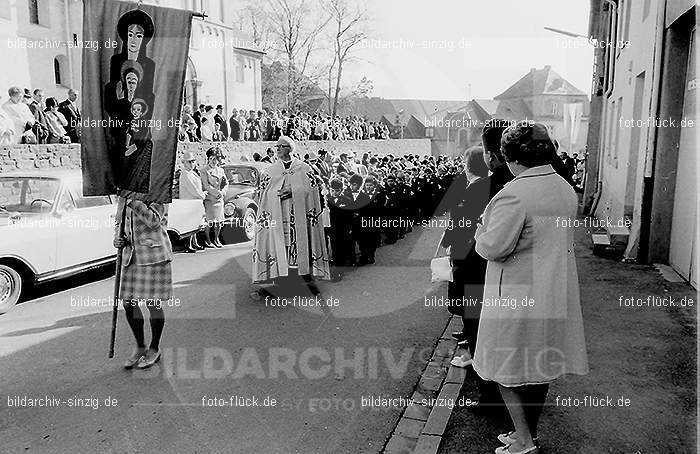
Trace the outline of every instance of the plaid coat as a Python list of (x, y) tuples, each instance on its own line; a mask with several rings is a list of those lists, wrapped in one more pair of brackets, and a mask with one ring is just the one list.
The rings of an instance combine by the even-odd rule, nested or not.
[(127, 267), (131, 264), (140, 265), (149, 265), (172, 261), (173, 256), (171, 244), (166, 230), (168, 209), (167, 205), (156, 203), (146, 203), (136, 200), (127, 199), (119, 197), (117, 207), (117, 222), (115, 236), (119, 231), (119, 224), (122, 218), (122, 211), (126, 209), (124, 230), (128, 243), (123, 249), (122, 256), (122, 266)]

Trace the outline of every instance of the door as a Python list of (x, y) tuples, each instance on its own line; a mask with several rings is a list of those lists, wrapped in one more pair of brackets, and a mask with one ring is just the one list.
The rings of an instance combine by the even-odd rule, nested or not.
[(695, 54), (696, 44), (696, 28), (691, 35), (685, 90), (683, 110), (683, 118), (686, 123), (681, 125), (681, 131), (674, 202), (669, 262), (673, 268), (697, 288), (697, 266), (698, 260), (697, 227), (697, 125), (698, 119), (697, 110), (698, 106), (697, 101), (698, 94), (697, 87), (696, 58)]
[(65, 189), (61, 198), (60, 209), (61, 222), (58, 234), (57, 259), (57, 270), (63, 270), (79, 266), (115, 255), (116, 251), (113, 246), (114, 224), (114, 216), (115, 208), (109, 196), (84, 197), (78, 188)]

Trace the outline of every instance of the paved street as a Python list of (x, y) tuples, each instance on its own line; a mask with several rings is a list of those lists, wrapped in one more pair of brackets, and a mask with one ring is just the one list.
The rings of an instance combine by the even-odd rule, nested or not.
[[(667, 282), (652, 265), (627, 264), (595, 256), (591, 253), (590, 232), (583, 228), (576, 228), (576, 251), (590, 372), (587, 376), (568, 376), (557, 380), (552, 384), (539, 427), (540, 439), (547, 453), (616, 454), (645, 453), (684, 453), (697, 452), (696, 422), (697, 400), (696, 384), (697, 292), (685, 282)], [(458, 406), (452, 414), (439, 452), (443, 454), (470, 452), (492, 452), (498, 445), (497, 434), (511, 430), (511, 423), (505, 411), (488, 415), (473, 412)], [(465, 399), (478, 396), (471, 367), (461, 395)], [(645, 302), (651, 297), (675, 302), (676, 307), (649, 307)], [(643, 302), (640, 307), (625, 303), (633, 300)], [(692, 307), (680, 306), (689, 300), (693, 301)]]
[[(332, 307), (266, 307), (264, 302), (250, 300), (250, 242), (192, 255), (178, 254), (173, 264), (175, 295), (181, 306), (166, 309), (166, 326), (162, 344), (163, 360), (150, 371), (126, 372), (121, 366), (134, 344), (124, 318), (120, 313), (115, 360), (107, 360), (110, 314), (109, 305), (86, 307), (92, 298), (106, 298), (112, 293), (112, 277), (27, 302), (0, 318), (0, 367), (3, 385), (0, 397), (0, 452), (83, 453), (95, 452), (250, 453), (379, 452), (392, 431), (402, 408), (374, 409), (363, 406), (362, 396), (409, 397), (448, 317), (445, 309), (424, 307), (424, 295), (436, 291), (429, 281), (429, 261), (440, 230), (428, 231), (416, 230), (399, 243), (378, 249), (377, 265), (351, 270), (341, 283), (321, 283), (322, 298)], [(29, 407), (27, 399), (43, 407)]]

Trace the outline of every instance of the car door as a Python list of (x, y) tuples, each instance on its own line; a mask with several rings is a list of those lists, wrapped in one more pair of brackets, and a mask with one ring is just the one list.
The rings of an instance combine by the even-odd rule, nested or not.
[(31, 214), (24, 212), (30, 207), (33, 200), (47, 200), (54, 203), (61, 184), (59, 180), (48, 178), (18, 177), (8, 175), (0, 178), (0, 206), (17, 204), (14, 208), (10, 206), (12, 214), (8, 213), (0, 217), (0, 257), (5, 256), (18, 258), (29, 265), (36, 274), (40, 275), (53, 272), (56, 267), (57, 244), (56, 225), (56, 220), (51, 212), (46, 212)]
[(58, 236), (57, 258), (58, 270), (83, 266), (113, 257), (117, 254), (113, 244), (115, 206), (109, 196), (95, 196), (87, 197), (83, 196), (80, 185), (68, 185), (61, 196), (57, 214), (61, 220)]

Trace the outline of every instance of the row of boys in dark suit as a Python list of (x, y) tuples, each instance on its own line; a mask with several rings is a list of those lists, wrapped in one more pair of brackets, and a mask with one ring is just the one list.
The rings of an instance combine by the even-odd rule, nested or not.
[[(453, 172), (445, 172), (441, 177), (445, 179), (443, 184), (430, 172), (407, 179), (402, 172), (395, 169), (387, 169), (387, 174), (382, 185), (373, 172), (365, 178), (357, 174), (350, 175), (347, 186), (337, 175), (329, 181), (329, 193), (328, 202), (331, 225), (329, 233), (333, 262), (336, 267), (349, 266), (361, 266), (375, 263), (375, 251), (380, 244), (383, 233), (385, 244), (392, 244), (412, 231), (412, 223), (432, 216), (453, 177)], [(359, 258), (355, 252), (356, 246), (359, 251)], [(384, 225), (387, 221), (394, 222), (390, 225)]]

